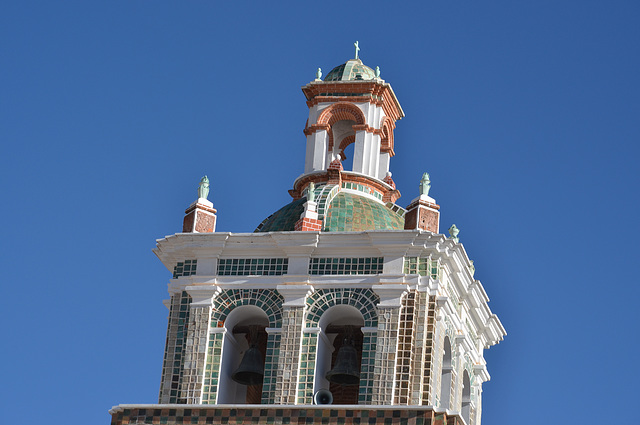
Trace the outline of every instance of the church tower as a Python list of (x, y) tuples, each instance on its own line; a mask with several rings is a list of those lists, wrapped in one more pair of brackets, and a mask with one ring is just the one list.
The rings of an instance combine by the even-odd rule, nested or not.
[(380, 70), (366, 66), (359, 58), (357, 41), (355, 58), (331, 70), (324, 79), (319, 68), (315, 80), (302, 87), (310, 113), (304, 131), (306, 138), (305, 172), (294, 181), (289, 193), (293, 200), (263, 220), (252, 234), (216, 232), (216, 211), (208, 198), (208, 178), (202, 178), (197, 200), (186, 209), (182, 232), (158, 240), (154, 253), (174, 275), (169, 284), (169, 317), (158, 405), (116, 405), (111, 411), (113, 425), (141, 423), (178, 424), (356, 424), (477, 425), (481, 424), (482, 384), (490, 379), (482, 351), (502, 340), (506, 333), (497, 316), (491, 312), (483, 286), (474, 276), (474, 267), (458, 237), (456, 225), (451, 226), (448, 237), (440, 233), (440, 208), (429, 194), (431, 184), (428, 173), (424, 173), (415, 198), (404, 207), (397, 203), (400, 196), (389, 170), (394, 153), (394, 129), (404, 113), (390, 85), (380, 77)]

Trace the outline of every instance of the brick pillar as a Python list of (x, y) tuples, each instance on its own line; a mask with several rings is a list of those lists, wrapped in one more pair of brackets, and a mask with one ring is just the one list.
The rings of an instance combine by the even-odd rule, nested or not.
[(422, 195), (412, 201), (407, 208), (407, 212), (405, 216), (405, 230), (411, 230), (418, 229), (430, 231), (434, 233), (439, 233), (439, 212), (440, 206), (436, 204), (434, 199), (426, 195)]
[(300, 218), (295, 224), (294, 231), (322, 231), (322, 221), (318, 220), (317, 203), (313, 201), (307, 201), (304, 205), (305, 209)]
[(284, 297), (283, 310), (283, 317), (279, 357), (277, 362), (276, 383), (274, 399), (275, 404), (284, 404), (291, 405), (298, 404), (297, 400), (299, 369), (299, 363), (306, 297), (313, 289), (308, 285), (278, 285), (277, 290)]
[(400, 284), (383, 284), (372, 288), (380, 298), (380, 302), (376, 308), (378, 316), (378, 330), (376, 342), (375, 369), (372, 392), (372, 405), (392, 405), (394, 396), (394, 387), (396, 368), (396, 353), (398, 349), (398, 336), (402, 295), (407, 291), (407, 286)]
[(192, 203), (185, 211), (185, 216), (183, 222), (183, 233), (208, 233), (215, 232), (216, 222), (216, 214), (217, 210), (213, 208), (213, 204), (205, 198), (199, 198), (196, 202)]
[(343, 167), (341, 161), (338, 159), (334, 159), (330, 164), (327, 171), (329, 178), (327, 184), (331, 184), (341, 186), (342, 179), (342, 175)]

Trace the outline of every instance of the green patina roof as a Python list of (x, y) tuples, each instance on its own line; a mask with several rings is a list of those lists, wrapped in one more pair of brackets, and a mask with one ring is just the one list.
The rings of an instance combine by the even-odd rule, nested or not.
[[(341, 191), (331, 200), (324, 218), (324, 224), (323, 231), (332, 232), (378, 230), (404, 230), (404, 217), (377, 201), (367, 197)], [(255, 232), (286, 231), (293, 231), (296, 224), (304, 210), (305, 197), (288, 204), (270, 216), (259, 225)]]
[(345, 63), (336, 67), (329, 72), (324, 79), (324, 81), (338, 81), (361, 80), (371, 80), (375, 78), (375, 72), (370, 68), (363, 64), (360, 59), (351, 59)]

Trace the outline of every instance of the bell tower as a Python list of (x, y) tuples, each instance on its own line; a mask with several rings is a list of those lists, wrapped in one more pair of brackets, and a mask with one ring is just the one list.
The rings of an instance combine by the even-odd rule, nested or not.
[(483, 351), (500, 342), (507, 332), (488, 306), (489, 299), (453, 224), (449, 236), (439, 233), (440, 207), (429, 194), (432, 183), (429, 173), (423, 173), (406, 208), (397, 203), (400, 196), (389, 170), (394, 151), (394, 128), (404, 114), (390, 85), (380, 78), (380, 70), (362, 64), (357, 41), (355, 58), (332, 69), (323, 80), (320, 68), (314, 80), (302, 87), (310, 114), (305, 128), (306, 150), (304, 171), (288, 190), (293, 200), (263, 220), (253, 233), (217, 232), (217, 211), (209, 200), (209, 179), (202, 177), (196, 201), (185, 211), (183, 231), (158, 240), (154, 252), (171, 273), (167, 305), (169, 314), (158, 404), (117, 405), (110, 411), (113, 425), (146, 423), (238, 425), (349, 424), (481, 425), (482, 385), (490, 379)]
[(357, 49), (355, 58), (332, 69), (322, 81), (320, 69), (316, 79), (303, 87), (309, 109), (309, 116), (304, 132), (307, 137), (307, 143), (305, 163), (305, 174), (326, 171), (332, 162), (346, 160), (345, 149), (353, 143), (353, 156), (350, 160), (352, 166), (342, 166), (346, 170), (382, 181), (388, 175), (390, 158), (395, 155), (393, 147), (394, 142), (393, 133), (396, 121), (405, 116), (402, 109), (390, 85), (380, 78), (380, 70), (377, 66), (375, 71), (364, 64), (357, 56)]

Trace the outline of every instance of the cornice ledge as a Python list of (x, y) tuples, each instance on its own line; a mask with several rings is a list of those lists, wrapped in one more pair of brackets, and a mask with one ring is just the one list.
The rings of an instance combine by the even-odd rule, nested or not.
[(401, 299), (403, 294), (409, 290), (408, 285), (404, 284), (381, 284), (381, 285), (372, 286), (372, 290), (380, 297), (380, 302), (376, 307), (383, 308), (397, 308), (401, 306)]
[(317, 247), (320, 237), (319, 232), (275, 232), (270, 234), (276, 244), (287, 256), (294, 257), (299, 257), (310, 256)]
[(292, 284), (290, 285), (278, 285), (276, 288), (279, 293), (283, 296), (285, 300), (282, 307), (304, 307), (306, 304), (306, 298), (314, 292), (313, 286), (309, 285), (300, 285)]
[(200, 285), (196, 286), (188, 286), (183, 289), (192, 297), (191, 307), (201, 307), (201, 308), (213, 306), (213, 300), (217, 294), (221, 292), (221, 290), (219, 287), (211, 285), (203, 286), (205, 285)]

